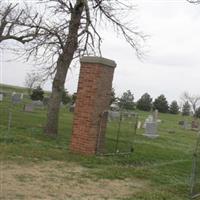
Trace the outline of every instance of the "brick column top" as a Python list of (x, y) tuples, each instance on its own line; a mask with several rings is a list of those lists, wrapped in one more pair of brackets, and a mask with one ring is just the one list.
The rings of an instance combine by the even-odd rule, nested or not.
[(89, 63), (100, 64), (111, 67), (115, 68), (116, 66), (116, 65), (115, 61), (101, 57), (87, 56), (85, 56), (81, 58), (80, 61), (82, 63)]

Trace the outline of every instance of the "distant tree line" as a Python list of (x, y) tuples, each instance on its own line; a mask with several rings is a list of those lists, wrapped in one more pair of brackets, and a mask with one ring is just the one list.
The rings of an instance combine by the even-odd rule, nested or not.
[[(164, 94), (159, 95), (158, 97), (153, 100), (153, 98), (148, 93), (144, 93), (139, 99), (138, 101), (134, 101), (134, 94), (129, 90), (128, 90), (123, 93), (121, 97), (117, 98), (114, 96), (112, 96), (113, 101), (111, 102), (118, 104), (118, 106), (122, 109), (132, 110), (137, 109), (143, 111), (147, 111), (156, 110), (156, 109), (161, 113), (179, 114), (180, 113), (184, 116), (188, 116), (192, 114), (195, 117), (200, 118), (200, 106), (197, 104), (200, 103), (200, 99), (198, 95), (189, 95), (188, 93), (184, 93), (181, 98), (183, 102), (183, 103), (182, 107), (179, 106), (177, 101), (175, 100), (174, 100), (169, 104)], [(115, 96), (115, 93), (111, 93), (114, 94)]]

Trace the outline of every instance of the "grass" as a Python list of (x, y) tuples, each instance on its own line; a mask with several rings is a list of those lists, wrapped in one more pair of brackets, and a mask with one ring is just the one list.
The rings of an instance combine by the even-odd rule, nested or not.
[[(59, 129), (59, 136), (55, 139), (49, 138), (43, 134), (43, 126), (45, 122), (46, 114), (46, 109), (38, 109), (31, 113), (27, 113), (23, 112), (23, 105), (18, 105), (12, 108), (13, 111), (11, 128), (9, 132), (7, 128), (8, 110), (9, 103), (0, 102), (0, 160), (6, 167), (6, 163), (12, 163), (13, 166), (29, 167), (34, 166), (39, 166), (43, 163), (46, 164), (58, 162), (49, 168), (47, 175), (47, 185), (53, 185), (56, 178), (62, 180), (64, 185), (68, 181), (77, 181), (81, 186), (86, 180), (92, 183), (96, 183), (101, 180), (109, 180), (114, 183), (117, 180), (130, 183), (142, 181), (145, 187), (127, 196), (113, 196), (114, 199), (135, 200), (184, 200), (188, 199), (189, 189), (189, 181), (192, 165), (192, 156), (197, 137), (195, 132), (181, 129), (178, 124), (178, 121), (182, 120), (182, 116), (178, 115), (164, 114), (160, 114), (159, 117), (162, 121), (159, 126), (159, 130), (160, 137), (152, 140), (143, 136), (144, 130), (142, 129), (138, 130), (133, 142), (135, 151), (131, 154), (122, 156), (83, 156), (70, 153), (68, 148), (70, 142), (73, 114), (68, 112), (67, 107), (62, 107), (60, 114)], [(85, 170), (84, 173), (71, 172), (68, 176), (60, 174), (56, 177), (56, 173), (52, 175), (54, 168), (63, 172), (68, 169), (71, 162), (74, 166), (79, 166)], [(34, 174), (22, 174), (12, 176), (19, 184), (27, 183), (32, 184), (34, 179), (37, 183), (37, 178), (34, 178)], [(18, 191), (15, 196), (10, 197), (7, 199), (27, 199), (26, 195)], [(150, 113), (139, 111), (139, 120), (143, 121)], [(114, 132), (111, 127), (109, 135), (113, 140)], [(94, 196), (94, 199), (104, 199), (103, 193), (102, 196)], [(85, 192), (86, 197), (89, 199), (89, 193)], [(56, 199), (52, 193), (50, 199)], [(127, 139), (124, 135), (121, 139)], [(72, 196), (66, 199), (73, 199)], [(173, 129), (174, 133), (169, 132)], [(115, 190), (115, 185), (112, 189)], [(59, 199), (65, 199), (64, 197)]]

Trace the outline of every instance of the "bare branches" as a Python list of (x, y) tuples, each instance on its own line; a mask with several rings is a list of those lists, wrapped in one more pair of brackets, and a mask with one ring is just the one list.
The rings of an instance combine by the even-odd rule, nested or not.
[(200, 4), (200, 0), (187, 0), (189, 3)]
[[(18, 8), (18, 4), (13, 5), (12, 3), (8, 4), (3, 4), (1, 1), (0, 5), (2, 8), (0, 12), (0, 43), (6, 40), (14, 40), (24, 44), (33, 40), (37, 35), (37, 30), (35, 29), (25, 29), (27, 28), (20, 23), (24, 22), (23, 23), (27, 21), (27, 16), (25, 10), (21, 9), (20, 11)], [(37, 18), (37, 14), (36, 13), (33, 19), (34, 20), (38, 19)]]
[(188, 101), (192, 108), (194, 113), (195, 113), (196, 110), (200, 103), (200, 95), (192, 95), (187, 92), (184, 92), (181, 97), (181, 98), (185, 104), (186, 101)]
[(39, 65), (48, 72), (49, 72), (50, 76), (56, 71), (57, 58), (67, 52), (64, 51), (72, 42), (69, 30), (75, 28), (70, 26), (71, 17), (77, 12), (77, 5), (83, 5), (83, 11), (80, 18), (80, 24), (78, 28), (77, 42), (73, 58), (77, 58), (84, 55), (102, 55), (101, 50), (102, 36), (101, 27), (105, 27), (108, 25), (116, 32), (122, 35), (127, 42), (131, 45), (136, 52), (136, 54), (140, 59), (143, 55), (142, 46), (145, 40), (145, 36), (133, 26), (132, 20), (129, 18), (125, 22), (125, 14), (129, 13), (133, 8), (129, 1), (117, 0), (47, 0), (40, 3), (40, 4), (44, 11), (40, 12), (36, 11), (26, 4), (19, 9), (19, 4), (14, 5), (10, 4), (6, 5), (2, 4), (3, 8), (0, 12), (0, 18), (1, 22), (0, 27), (0, 43), (5, 40), (14, 40), (19, 42), (25, 44), (23, 49), (26, 60), (33, 58), (38, 66)]
[(38, 73), (27, 73), (25, 80), (25, 84), (24, 82), (25, 86), (28, 88), (28, 92), (30, 96), (32, 89), (34, 89), (39, 86), (42, 86), (40, 85), (44, 82), (43, 81), (42, 75), (41, 75)]

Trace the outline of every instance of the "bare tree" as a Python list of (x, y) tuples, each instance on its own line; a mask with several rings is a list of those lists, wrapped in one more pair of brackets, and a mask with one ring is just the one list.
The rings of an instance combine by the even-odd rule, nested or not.
[[(6, 3), (0, 2), (0, 8), (1, 6), (0, 15), (0, 43), (7, 40), (14, 40), (24, 44), (31, 41), (36, 38), (37, 34), (38, 36), (37, 28), (34, 27), (32, 28), (25, 26), (22, 24), (30, 23), (30, 19), (31, 13), (29, 9), (19, 9), (19, 8), (18, 4), (11, 4), (13, 3), (8, 4)], [(35, 20), (38, 19), (38, 13), (34, 13), (34, 14), (31, 18)]]
[(186, 0), (190, 3), (199, 4), (200, 2), (200, 0)]
[(181, 97), (181, 98), (184, 103), (187, 102), (188, 102), (193, 110), (194, 114), (196, 111), (196, 110), (198, 107), (200, 103), (200, 95), (192, 95), (187, 92), (184, 92)]
[[(123, 1), (125, 0), (48, 0), (41, 3), (44, 7), (44, 12), (41, 14), (31, 15), (27, 16), (27, 20), (18, 22), (18, 26), (26, 27), (28, 31), (33, 30), (37, 37), (29, 41), (28, 45), (25, 45), (25, 51), (27, 58), (34, 56), (39, 64), (43, 64), (44, 73), (45, 77), (53, 76), (52, 92), (49, 104), (47, 118), (47, 122), (45, 130), (46, 134), (54, 136), (58, 133), (59, 107), (66, 77), (69, 67), (73, 60), (84, 55), (101, 55), (101, 44), (102, 40), (101, 35), (101, 29), (106, 26), (112, 27), (114, 31), (121, 34), (124, 38), (135, 50), (138, 57), (141, 57), (143, 53), (141, 49), (141, 45), (145, 41), (145, 36), (134, 27), (131, 22), (125, 21), (126, 17), (125, 17), (133, 8), (131, 3), (129, 0)], [(25, 29), (21, 34), (25, 32), (27, 34)]]
[(23, 84), (27, 87), (28, 91), (29, 96), (30, 95), (33, 89), (37, 88), (37, 87), (42, 85), (43, 81), (43, 77), (38, 73), (32, 72), (34, 73), (27, 73), (25, 79), (25, 83)]

